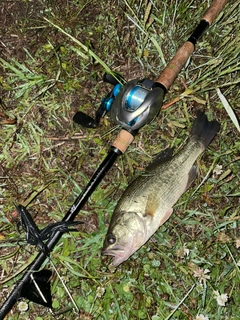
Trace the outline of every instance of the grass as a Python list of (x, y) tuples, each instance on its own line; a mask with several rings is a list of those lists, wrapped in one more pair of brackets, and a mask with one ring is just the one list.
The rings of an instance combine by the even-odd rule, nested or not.
[[(240, 319), (239, 300), (240, 279), (239, 264), (239, 192), (240, 170), (239, 114), (240, 94), (239, 80), (240, 26), (239, 19), (240, 1), (232, 1), (197, 45), (195, 53), (168, 92), (164, 104), (168, 106), (154, 122), (142, 128), (124, 156), (120, 157), (79, 214), (78, 220), (85, 222), (77, 231), (63, 236), (44, 265), (51, 270), (57, 269), (52, 280), (53, 310), (57, 319), (146, 319), (156, 320), (179, 319)], [(104, 1), (38, 1), (5, 2), (2, 9), (5, 22), (2, 27), (0, 70), (1, 96), (0, 117), (0, 250), (0, 298), (4, 300), (33, 258), (38, 249), (26, 244), (24, 232), (16, 228), (14, 203), (26, 203), (38, 226), (42, 228), (51, 222), (60, 221), (105, 156), (119, 129), (107, 116), (96, 130), (81, 128), (72, 122), (72, 117), (78, 109), (92, 116), (111, 87), (101, 81), (105, 69), (121, 72), (127, 80), (144, 77), (156, 78), (166, 64), (188, 37), (207, 8), (208, 2), (186, 1)], [(181, 147), (189, 133), (194, 116), (199, 108), (221, 123), (221, 131), (208, 149), (198, 161), (199, 173), (194, 185), (179, 199), (172, 216), (145, 245), (113, 273), (108, 270), (107, 261), (101, 257), (101, 248), (113, 210), (122, 192), (134, 175), (139, 174), (159, 151), (169, 146)], [(24, 304), (17, 304), (6, 319), (54, 319), (48, 309), (24, 300)], [(76, 303), (75, 309), (67, 289)]]

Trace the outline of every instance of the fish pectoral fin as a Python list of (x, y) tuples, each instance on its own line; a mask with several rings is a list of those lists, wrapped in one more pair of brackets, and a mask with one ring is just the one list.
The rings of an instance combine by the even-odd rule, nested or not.
[(147, 201), (145, 209), (145, 213), (144, 216), (151, 216), (149, 217), (154, 218), (154, 216), (157, 210), (159, 209), (160, 205), (160, 200), (157, 194), (158, 193), (153, 193), (149, 195), (148, 194)]
[[(159, 209), (161, 205), (161, 202), (159, 197), (157, 193), (153, 193), (150, 195), (148, 195), (147, 201), (145, 209), (144, 217), (149, 217), (152, 219), (154, 218), (155, 214)], [(158, 225), (161, 225), (167, 221), (171, 215), (173, 211), (173, 209), (171, 206), (163, 215), (160, 221), (160, 224)]]
[(161, 225), (165, 223), (169, 218), (173, 212), (173, 208), (171, 206), (165, 213), (162, 218), (160, 224)]

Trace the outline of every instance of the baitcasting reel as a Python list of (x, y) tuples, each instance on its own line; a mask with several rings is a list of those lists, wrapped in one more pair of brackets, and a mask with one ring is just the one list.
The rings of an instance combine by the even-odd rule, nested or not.
[(119, 74), (105, 74), (103, 80), (115, 86), (114, 87), (102, 102), (96, 113), (96, 118), (94, 119), (80, 111), (75, 114), (73, 118), (73, 121), (85, 127), (92, 128), (97, 128), (101, 118), (105, 116), (109, 111), (111, 120), (120, 125), (124, 129), (131, 132), (136, 131), (146, 124), (153, 120), (160, 110), (166, 90), (164, 86), (157, 82), (154, 82), (148, 79), (138, 80), (139, 79), (132, 80), (123, 85), (124, 80)]

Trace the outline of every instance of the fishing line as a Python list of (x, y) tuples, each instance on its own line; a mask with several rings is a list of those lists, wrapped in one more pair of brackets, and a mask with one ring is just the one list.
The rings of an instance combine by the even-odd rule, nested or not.
[(69, 290), (68, 289), (64, 281), (60, 275), (51, 258), (49, 258), (49, 261), (52, 266), (52, 267), (60, 280), (63, 286), (71, 301), (74, 307), (75, 313), (78, 313), (78, 315), (80, 311)]

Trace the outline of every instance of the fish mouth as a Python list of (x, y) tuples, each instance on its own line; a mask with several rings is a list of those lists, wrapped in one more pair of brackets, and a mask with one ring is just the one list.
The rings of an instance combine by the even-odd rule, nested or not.
[(111, 248), (112, 249), (107, 249), (102, 251), (102, 255), (109, 256), (113, 256), (111, 264), (113, 267), (116, 267), (126, 260), (127, 260), (130, 255), (123, 246), (119, 245), (117, 245)]

